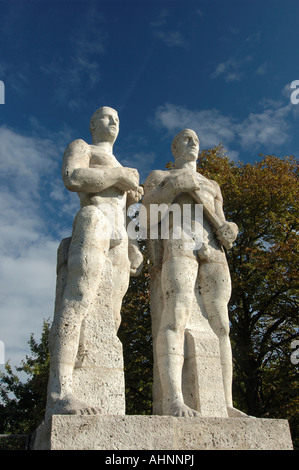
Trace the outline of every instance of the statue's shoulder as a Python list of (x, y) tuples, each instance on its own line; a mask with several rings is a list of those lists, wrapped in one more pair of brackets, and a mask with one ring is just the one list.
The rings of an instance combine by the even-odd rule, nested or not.
[(67, 146), (67, 147), (65, 151), (77, 149), (81, 149), (88, 150), (90, 149), (90, 145), (86, 143), (83, 139), (77, 139), (73, 141)]
[(213, 188), (215, 188), (220, 191), (220, 186), (217, 181), (216, 181), (212, 179), (210, 179), (203, 175), (199, 172), (197, 172), (198, 178), (207, 181), (215, 187)]
[(68, 159), (71, 157), (80, 155), (81, 156), (85, 155), (90, 153), (90, 145), (85, 142), (84, 140), (80, 139), (76, 139), (69, 144), (65, 150), (63, 155), (64, 159)]
[(167, 171), (159, 170), (155, 170), (151, 172), (146, 179), (145, 184), (144, 182), (144, 187), (150, 189), (150, 188), (158, 186), (166, 179), (169, 172)]
[(214, 188), (218, 191), (216, 192), (221, 194), (221, 188), (218, 182), (214, 180), (208, 180), (213, 184)]
[(214, 180), (209, 180), (215, 187), (220, 189), (220, 186), (218, 182)]
[(219, 183), (214, 180), (209, 180), (212, 184), (214, 187), (216, 191), (216, 199), (221, 200), (219, 201), (223, 202), (223, 198), (220, 185), (219, 184)]

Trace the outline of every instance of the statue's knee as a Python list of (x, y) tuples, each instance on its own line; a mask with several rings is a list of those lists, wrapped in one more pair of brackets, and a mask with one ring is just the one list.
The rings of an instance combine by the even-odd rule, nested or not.
[(229, 336), (230, 328), (228, 319), (222, 319), (221, 317), (217, 316), (216, 317), (209, 315), (209, 321), (212, 328), (215, 333), (218, 337), (225, 337)]
[(98, 223), (99, 220), (104, 217), (100, 210), (95, 206), (90, 205), (80, 209), (76, 216), (75, 223), (76, 226), (79, 222), (84, 224), (84, 227)]

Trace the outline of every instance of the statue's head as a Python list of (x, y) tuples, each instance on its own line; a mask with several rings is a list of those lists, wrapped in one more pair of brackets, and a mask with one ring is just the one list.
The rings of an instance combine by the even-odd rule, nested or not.
[(104, 106), (100, 108), (95, 112), (91, 118), (90, 125), (89, 127), (93, 140), (98, 141), (107, 141), (113, 144), (118, 136), (119, 128), (119, 120), (117, 111), (112, 108)]
[(179, 158), (188, 161), (196, 161), (198, 157), (199, 149), (199, 140), (196, 133), (192, 130), (188, 129), (184, 129), (178, 133), (174, 138), (172, 142), (171, 149), (173, 155), (175, 159)]

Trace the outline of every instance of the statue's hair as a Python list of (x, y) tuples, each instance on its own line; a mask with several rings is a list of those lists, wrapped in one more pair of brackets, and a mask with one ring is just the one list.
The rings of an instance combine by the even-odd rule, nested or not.
[(178, 141), (187, 133), (189, 133), (191, 132), (196, 134), (195, 131), (194, 131), (190, 129), (184, 129), (178, 133), (174, 138), (171, 145), (171, 150), (174, 157), (175, 155), (175, 153)]

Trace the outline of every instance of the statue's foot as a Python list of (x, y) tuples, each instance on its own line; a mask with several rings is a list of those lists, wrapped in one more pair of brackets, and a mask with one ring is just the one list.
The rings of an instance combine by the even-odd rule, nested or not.
[(199, 412), (189, 407), (179, 400), (174, 400), (170, 405), (164, 414), (177, 417), (197, 417), (201, 416)]
[(248, 418), (251, 416), (249, 416), (243, 412), (233, 407), (229, 406), (227, 407), (228, 417), (241, 418)]
[(99, 408), (93, 407), (79, 400), (70, 394), (60, 397), (56, 396), (52, 396), (52, 400), (53, 404), (52, 409), (52, 414), (69, 415), (92, 415), (101, 414), (101, 410)]

